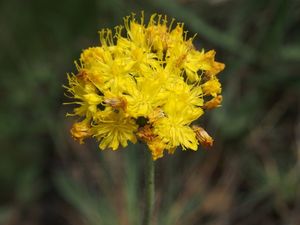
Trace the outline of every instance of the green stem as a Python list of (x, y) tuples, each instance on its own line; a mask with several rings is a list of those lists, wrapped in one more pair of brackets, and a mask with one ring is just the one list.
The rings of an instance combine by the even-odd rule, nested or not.
[(154, 162), (151, 155), (150, 151), (147, 150), (146, 155), (145, 175), (145, 188), (146, 198), (144, 212), (143, 225), (150, 225), (153, 212), (154, 200), (154, 196), (155, 192), (154, 187), (154, 176), (155, 172)]

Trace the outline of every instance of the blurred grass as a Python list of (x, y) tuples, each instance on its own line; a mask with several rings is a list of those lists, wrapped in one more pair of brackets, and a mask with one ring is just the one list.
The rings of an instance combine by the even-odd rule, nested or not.
[(159, 161), (156, 176), (157, 192), (154, 224), (237, 224), (241, 225), (264, 224), (300, 224), (300, 177), (299, 173), (300, 157), (300, 108), (299, 95), (300, 79), (299, 74), (300, 64), (300, 0), (230, 0), (132, 1), (114, 0), (92, 1), (25, 1), (11, 0), (0, 2), (0, 56), (1, 70), (0, 95), (1, 99), (0, 118), (1, 147), (0, 168), (0, 224), (58, 224), (87, 225), (110, 224), (139, 224), (143, 202), (143, 154), (140, 146), (116, 152), (98, 151), (94, 141), (81, 146), (70, 139), (68, 130), (73, 119), (64, 117), (65, 111), (62, 84), (66, 83), (66, 72), (74, 71), (73, 61), (78, 58), (82, 49), (98, 44), (98, 30), (104, 27), (113, 27), (121, 22), (124, 15), (144, 9), (146, 16), (157, 11), (184, 22), (191, 35), (198, 34), (195, 40), (197, 48), (216, 49), (218, 60), (226, 63), (226, 70), (219, 75), (223, 83), (224, 97), (223, 107), (199, 120), (215, 138), (213, 151), (178, 152)]

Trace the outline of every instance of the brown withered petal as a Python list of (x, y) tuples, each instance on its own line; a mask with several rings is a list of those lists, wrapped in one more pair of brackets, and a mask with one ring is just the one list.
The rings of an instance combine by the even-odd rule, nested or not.
[(89, 124), (87, 122), (83, 121), (82, 122), (74, 123), (70, 131), (73, 138), (78, 141), (81, 143), (79, 144), (83, 144), (84, 142), (83, 140), (91, 136), (92, 135)]
[(212, 137), (201, 127), (194, 125), (193, 124), (192, 128), (194, 131), (196, 135), (196, 137), (200, 144), (205, 147), (211, 147), (213, 145), (213, 141), (214, 141)]
[(204, 104), (203, 109), (211, 109), (216, 108), (221, 106), (222, 99), (223, 99), (222, 95), (219, 95), (215, 97), (209, 101)]
[(106, 98), (103, 102), (103, 103), (108, 105), (115, 109), (123, 109), (125, 111), (127, 106), (127, 102), (125, 98), (120, 97), (117, 97), (113, 98)]

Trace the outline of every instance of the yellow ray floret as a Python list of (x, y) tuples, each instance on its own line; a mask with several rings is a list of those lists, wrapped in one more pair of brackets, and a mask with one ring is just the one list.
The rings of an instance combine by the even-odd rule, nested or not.
[(106, 116), (101, 118), (98, 122), (99, 124), (92, 126), (93, 136), (97, 138), (100, 143), (99, 148), (103, 150), (107, 148), (111, 148), (113, 150), (117, 150), (120, 144), (122, 147), (126, 147), (128, 145), (128, 141), (135, 143), (136, 141), (136, 137), (135, 133), (138, 127), (134, 120), (130, 118), (126, 118), (122, 113), (118, 113), (113, 111)]

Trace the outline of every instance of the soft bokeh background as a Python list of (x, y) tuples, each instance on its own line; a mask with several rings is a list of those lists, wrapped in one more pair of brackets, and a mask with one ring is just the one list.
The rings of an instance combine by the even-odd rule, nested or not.
[(80, 145), (70, 138), (69, 129), (74, 119), (64, 117), (68, 107), (61, 105), (65, 100), (62, 85), (66, 83), (66, 72), (75, 71), (73, 61), (78, 58), (82, 49), (99, 44), (97, 31), (104, 27), (112, 27), (123, 22), (121, 17), (143, 10), (147, 16), (154, 12), (163, 13), (184, 22), (191, 35), (197, 33), (195, 44), (198, 48), (213, 49), (217, 51), (217, 60), (226, 63), (226, 69), (219, 76), (223, 83), (224, 102), (223, 107), (205, 115), (200, 121), (215, 139), (215, 146), (210, 150), (180, 152), (157, 161), (156, 180), (156, 205), (153, 225), (194, 225), (198, 224), (221, 225), (270, 225), (283, 224), (300, 225), (300, 40), (300, 1), (294, 0), (150, 0), (143, 1), (105, 0), (75, 1), (8, 0), (0, 2), (0, 66), (1, 70), (0, 91), (0, 139), (1, 143), (0, 172), (0, 224), (9, 225), (139, 225), (143, 204), (143, 174), (144, 154), (142, 146), (133, 146), (117, 152), (98, 150), (96, 142), (92, 140), (85, 145)]

